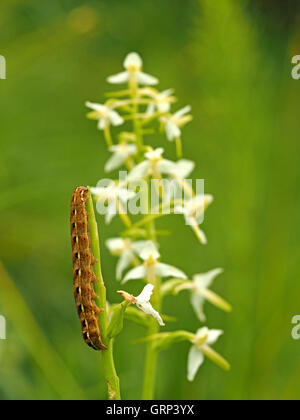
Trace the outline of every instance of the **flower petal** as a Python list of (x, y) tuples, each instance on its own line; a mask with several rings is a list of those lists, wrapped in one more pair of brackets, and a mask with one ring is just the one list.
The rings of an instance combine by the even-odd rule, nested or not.
[(170, 103), (168, 102), (160, 102), (162, 103), (158, 103), (157, 106), (158, 111), (162, 113), (166, 113), (170, 111), (171, 107)]
[(90, 190), (92, 194), (93, 195), (97, 197), (97, 199), (101, 199), (105, 196), (107, 188), (106, 190), (106, 188), (98, 187), (91, 187)]
[(187, 277), (185, 273), (173, 266), (166, 264), (162, 263), (158, 263), (155, 268), (155, 270), (156, 274), (160, 277), (174, 277), (178, 278), (187, 279)]
[(195, 337), (193, 342), (197, 342), (197, 341), (201, 340), (205, 342), (206, 342), (207, 339), (209, 334), (209, 330), (206, 326), (197, 330)]
[(162, 148), (156, 148), (156, 149), (149, 152), (145, 153), (145, 157), (149, 160), (154, 160), (159, 158), (163, 155), (164, 151), (164, 149)]
[(125, 244), (124, 243), (124, 239), (122, 238), (111, 238), (107, 240), (106, 241), (105, 243), (110, 252), (116, 254), (120, 254), (124, 249)]
[(84, 104), (88, 107), (98, 112), (103, 113), (101, 112), (105, 112), (107, 111), (107, 107), (104, 105), (88, 101)]
[(143, 64), (142, 59), (139, 54), (135, 52), (130, 52), (126, 57), (123, 64), (125, 68), (126, 69), (127, 69), (132, 66), (133, 66), (137, 68), (141, 68)]
[(209, 330), (208, 333), (208, 338), (206, 343), (210, 345), (214, 344), (223, 333), (223, 331), (221, 330)]
[(153, 115), (155, 112), (155, 106), (152, 102), (151, 104), (149, 104), (146, 110), (145, 114), (149, 116)]
[(108, 123), (108, 120), (105, 118), (100, 118), (98, 122), (98, 129), (100, 130), (104, 130)]
[(158, 162), (157, 167), (159, 171), (163, 174), (171, 174), (175, 171), (176, 165), (175, 163), (171, 161), (166, 159), (162, 159), (162, 160)]
[(127, 155), (121, 150), (119, 150), (111, 156), (105, 165), (104, 169), (105, 169), (106, 172), (110, 172), (114, 170), (119, 168), (124, 162), (127, 158)]
[(151, 257), (155, 260), (157, 260), (160, 256), (160, 255), (155, 245), (152, 241), (146, 241), (145, 245), (140, 252), (139, 255), (143, 260), (147, 260), (148, 259)]
[(158, 321), (159, 325), (163, 326), (165, 325), (161, 317), (157, 311), (153, 308), (150, 302), (145, 302), (141, 303), (137, 302), (136, 305), (137, 307), (147, 314), (152, 316), (152, 317)]
[(109, 225), (112, 220), (116, 215), (117, 214), (115, 202), (109, 204), (106, 210), (105, 219), (105, 223)]
[(189, 105), (181, 109), (174, 114), (173, 115), (174, 118), (179, 118), (191, 111), (191, 105), (190, 107)]
[(127, 72), (127, 71), (123, 72), (122, 72), (115, 75), (109, 76), (107, 79), (108, 82), (112, 84), (120, 84), (125, 83), (129, 80), (129, 76)]
[(193, 161), (182, 159), (177, 162), (175, 172), (174, 170), (173, 174), (176, 178), (183, 179), (187, 178), (191, 173), (194, 170), (195, 164)]
[(137, 80), (139, 84), (146, 85), (157, 85), (159, 82), (160, 81), (156, 78), (148, 74), (144, 73), (140, 71), (137, 74)]
[(115, 111), (113, 110), (108, 110), (108, 115), (112, 125), (117, 126), (122, 125), (124, 122), (123, 118)]
[(139, 303), (146, 302), (150, 301), (151, 296), (153, 292), (154, 287), (155, 286), (151, 284), (147, 284), (144, 288), (142, 292), (136, 298)]
[(181, 133), (181, 131), (178, 126), (171, 121), (167, 120), (165, 124), (165, 127), (168, 140), (171, 141), (175, 139), (176, 138), (180, 137)]
[(125, 188), (119, 188), (118, 191), (118, 196), (123, 203), (124, 201), (124, 203), (133, 198), (136, 196), (136, 193)]
[(147, 274), (147, 271), (143, 264), (139, 266), (134, 268), (127, 273), (122, 282), (122, 284), (123, 284), (130, 280), (141, 279), (145, 278)]
[(116, 268), (116, 274), (117, 280), (121, 280), (123, 273), (123, 271), (129, 267), (131, 263), (132, 259), (132, 253), (129, 251), (131, 250), (128, 250), (124, 252), (123, 253), (118, 261)]
[(202, 274), (197, 274), (193, 277), (193, 281), (194, 281), (196, 285), (199, 290), (209, 288), (212, 284), (215, 278), (223, 272), (223, 270), (224, 269), (218, 268)]
[(134, 252), (139, 255), (147, 244), (147, 241), (140, 240), (142, 241), (136, 241), (132, 243), (131, 247)]
[(133, 181), (138, 180), (144, 177), (148, 174), (149, 168), (149, 163), (148, 161), (144, 161), (139, 164), (133, 169), (130, 172), (127, 177), (128, 181)]
[(191, 302), (191, 304), (198, 318), (201, 322), (205, 322), (206, 321), (206, 317), (203, 311), (203, 307), (205, 300), (205, 298), (200, 294), (193, 292), (192, 292), (190, 300)]
[(195, 377), (198, 370), (203, 363), (204, 361), (204, 356), (202, 352), (194, 346), (192, 346), (189, 352), (188, 359), (187, 374), (187, 378), (189, 381), (193, 381)]

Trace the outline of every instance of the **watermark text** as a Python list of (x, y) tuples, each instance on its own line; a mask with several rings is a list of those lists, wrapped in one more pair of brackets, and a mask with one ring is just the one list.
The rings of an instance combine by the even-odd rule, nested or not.
[(292, 64), (296, 64), (295, 65), (292, 70), (292, 78), (295, 80), (299, 80), (300, 78), (300, 55), (295, 55), (292, 59)]
[(300, 338), (300, 315), (295, 315), (292, 319), (292, 324), (295, 325), (292, 330), (292, 338), (295, 340), (299, 340)]
[(6, 320), (4, 316), (0, 315), (0, 340), (5, 340), (6, 338)]
[(6, 79), (6, 60), (4, 56), (0, 55), (0, 79)]

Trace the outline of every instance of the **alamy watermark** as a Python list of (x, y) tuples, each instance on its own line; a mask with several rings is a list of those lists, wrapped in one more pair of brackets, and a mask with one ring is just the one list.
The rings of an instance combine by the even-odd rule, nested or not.
[(6, 79), (6, 60), (4, 56), (0, 55), (0, 79)]
[(5, 340), (6, 338), (6, 320), (4, 316), (0, 315), (0, 340)]
[(300, 78), (300, 55), (295, 55), (292, 59), (292, 64), (296, 64), (295, 65), (292, 70), (292, 78), (295, 80), (299, 80)]
[(115, 182), (110, 179), (101, 179), (97, 184), (96, 188), (92, 188), (91, 191), (97, 202), (96, 207), (98, 214), (114, 216), (118, 213), (136, 215), (151, 215), (184, 214), (187, 225), (194, 225), (195, 221), (199, 225), (203, 222), (205, 209), (210, 196), (204, 194), (204, 179), (168, 179), (164, 178), (158, 179), (153, 179), (149, 182), (143, 179), (131, 180), (126, 171), (121, 171), (119, 174), (119, 181)]
[(292, 338), (295, 340), (299, 340), (300, 338), (300, 315), (295, 315), (292, 319), (292, 324), (294, 324), (295, 325), (292, 330)]

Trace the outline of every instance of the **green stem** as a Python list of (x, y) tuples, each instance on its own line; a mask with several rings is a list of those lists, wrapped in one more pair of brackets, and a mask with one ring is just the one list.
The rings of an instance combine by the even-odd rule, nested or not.
[[(146, 356), (144, 376), (143, 393), (143, 400), (154, 400), (154, 393), (156, 377), (156, 372), (157, 360), (158, 352), (154, 348), (153, 342), (148, 342), (146, 349)], [(155, 282), (155, 286), (153, 295), (152, 300), (152, 304), (155, 309), (160, 313), (161, 305), (160, 290), (161, 282), (160, 278), (156, 277)], [(154, 219), (148, 222), (147, 227), (148, 237), (154, 242), (156, 242), (156, 231)], [(155, 334), (159, 332), (159, 326), (156, 320), (152, 319), (151, 320), (147, 333), (148, 336)]]
[(119, 379), (116, 372), (114, 363), (113, 352), (113, 341), (112, 339), (107, 343), (108, 349), (101, 352), (101, 357), (104, 369), (105, 376), (107, 383), (109, 400), (121, 400)]
[[(157, 350), (155, 350), (153, 342), (147, 342), (146, 353), (146, 357), (144, 374), (143, 393), (143, 400), (154, 400), (154, 392), (155, 388), (156, 376), (157, 358), (158, 354)], [(152, 304), (154, 308), (158, 311), (160, 311), (161, 302), (160, 301), (160, 279), (156, 277), (156, 283), (152, 300)], [(150, 336), (159, 332), (159, 326), (156, 320), (152, 319), (148, 328), (147, 335)]]
[(103, 365), (105, 376), (107, 382), (109, 399), (116, 400), (121, 400), (120, 393), (119, 379), (116, 372), (113, 356), (113, 340), (108, 339), (107, 334), (107, 322), (106, 299), (106, 290), (102, 274), (101, 266), (100, 249), (98, 227), (96, 219), (91, 195), (90, 193), (87, 202), (88, 221), (89, 225), (89, 231), (91, 242), (91, 246), (92, 252), (97, 261), (94, 265), (94, 271), (99, 281), (95, 283), (95, 290), (98, 296), (97, 299), (97, 304), (103, 311), (99, 316), (99, 325), (103, 342), (107, 346), (107, 350), (101, 351), (101, 358)]
[(175, 139), (176, 145), (176, 154), (178, 159), (182, 158), (182, 144), (181, 139), (182, 138), (178, 137)]
[(113, 144), (113, 143), (110, 130), (110, 125), (108, 122), (105, 126), (104, 131), (104, 135), (107, 145), (108, 149), (109, 148), (114, 145)]
[[(133, 99), (132, 109), (132, 113), (133, 115), (137, 115), (139, 111), (139, 105), (137, 101), (138, 91), (138, 86), (136, 78), (134, 74), (132, 74), (130, 78), (129, 85), (132, 101)], [(136, 137), (136, 141), (138, 152), (138, 153), (140, 160), (142, 160), (141, 151), (142, 153), (143, 144), (143, 140), (141, 132), (140, 123), (139, 119), (134, 117), (133, 122), (133, 127)]]
[[(156, 375), (157, 355), (157, 351), (153, 347), (153, 342), (148, 342), (146, 349), (146, 357), (144, 374), (143, 395), (143, 400), (153, 400), (154, 396), (154, 392)], [(149, 336), (157, 333), (159, 330), (157, 322), (151, 320), (151, 324), (147, 331), (147, 335)]]
[[(149, 342), (146, 349), (146, 355), (143, 390), (143, 400), (152, 400), (154, 396), (155, 383), (156, 379), (157, 352), (154, 348), (153, 343)], [(136, 137), (136, 141), (138, 152), (138, 159), (143, 161), (143, 135), (141, 129), (141, 121), (137, 118), (133, 118), (133, 127)], [(154, 292), (152, 298), (152, 306), (158, 311), (160, 311), (161, 302), (160, 301), (160, 279), (156, 277)], [(154, 220), (150, 219), (146, 224), (147, 234), (148, 238), (154, 242), (156, 242), (156, 232)], [(132, 100), (137, 99), (137, 83), (133, 74), (129, 83)], [(147, 335), (152, 335), (159, 332), (159, 325), (155, 319), (151, 319), (148, 329)], [(138, 103), (133, 103), (133, 115), (137, 115), (139, 111)], [(148, 203), (151, 203), (148, 196)], [(149, 213), (151, 210), (149, 207)]]

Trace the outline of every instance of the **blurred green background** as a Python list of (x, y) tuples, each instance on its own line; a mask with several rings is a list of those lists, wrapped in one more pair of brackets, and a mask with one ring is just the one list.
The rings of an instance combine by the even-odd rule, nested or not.
[[(0, 313), (7, 318), (7, 341), (0, 341), (0, 399), (105, 398), (106, 391), (98, 354), (90, 350), (82, 341), (72, 294), (72, 273), (69, 231), (69, 203), (73, 188), (78, 185), (94, 185), (103, 175), (103, 165), (108, 157), (104, 141), (93, 123), (86, 120), (84, 103), (87, 99), (100, 102), (110, 88), (105, 81), (106, 76), (120, 71), (123, 58), (129, 51), (137, 51), (143, 56), (146, 71), (159, 77), (161, 90), (175, 86), (180, 105), (192, 104), (194, 120), (184, 131), (184, 154), (198, 163), (194, 177), (205, 178), (205, 190), (216, 197), (207, 213), (204, 228), (210, 243), (202, 248), (180, 218), (164, 220), (159, 226), (174, 228), (176, 236), (162, 239), (163, 261), (175, 264), (190, 274), (222, 266), (226, 272), (216, 282), (214, 289), (233, 304), (234, 312), (228, 316), (207, 303), (208, 327), (225, 329), (225, 334), (215, 348), (232, 363), (231, 373), (224, 373), (207, 360), (192, 384), (186, 381), (186, 362), (189, 345), (185, 343), (160, 354), (156, 399), (299, 399), (300, 343), (291, 339), (291, 318), (300, 312), (299, 249), (299, 182), (300, 82), (291, 78), (291, 57), (300, 53), (300, 10), (298, 1), (174, 0), (127, 0), (99, 1), (53, 0), (46, 2), (35, 0), (2, 0), (0, 7), (0, 53), (7, 59), (7, 80), (0, 80), (0, 213)], [(141, 395), (144, 345), (132, 342), (144, 334), (143, 329), (127, 323), (125, 331), (116, 341), (115, 353), (124, 399), (138, 399)], [(114, 272), (115, 260), (103, 246), (105, 239), (116, 235), (121, 225), (117, 221), (106, 227), (99, 218), (100, 225), (104, 275), (110, 302), (119, 302)], [(167, 299), (163, 312), (178, 316), (178, 324), (168, 326), (194, 331), (200, 326), (185, 295)], [(164, 148), (171, 150), (165, 139), (161, 138)]]

